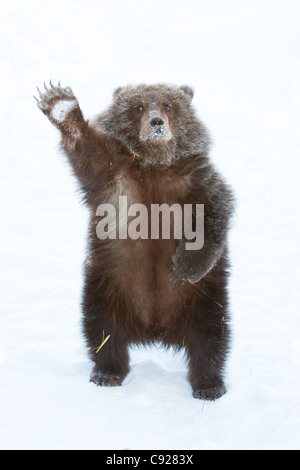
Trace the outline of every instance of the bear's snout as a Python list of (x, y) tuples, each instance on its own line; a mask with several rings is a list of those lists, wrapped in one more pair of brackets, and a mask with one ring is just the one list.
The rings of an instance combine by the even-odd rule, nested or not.
[(169, 119), (162, 109), (155, 104), (157, 103), (152, 103), (146, 111), (141, 117), (140, 126), (140, 132), (139, 134), (140, 142), (151, 145), (153, 150), (153, 144), (158, 144), (156, 145), (164, 144), (172, 139), (172, 133), (170, 127)]
[(159, 126), (163, 126), (164, 124), (164, 120), (160, 117), (155, 117), (150, 120), (150, 124), (152, 127)]

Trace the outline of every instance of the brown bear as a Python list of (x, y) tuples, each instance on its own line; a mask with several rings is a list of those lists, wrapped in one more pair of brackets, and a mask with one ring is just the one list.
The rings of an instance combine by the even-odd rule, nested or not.
[[(60, 81), (56, 87), (51, 83), (43, 92), (39, 91), (38, 106), (61, 133), (61, 145), (70, 162), (90, 211), (89, 243), (85, 269), (85, 278), (82, 304), (84, 333), (91, 358), (95, 364), (90, 380), (100, 386), (120, 386), (129, 371), (129, 358), (128, 347), (133, 344), (145, 344), (161, 342), (167, 347), (184, 348), (188, 359), (189, 377), (194, 397), (206, 400), (216, 400), (225, 393), (224, 370), (230, 339), (227, 286), (229, 265), (228, 260), (227, 237), (233, 204), (232, 191), (215, 169), (208, 156), (210, 141), (207, 130), (197, 117), (192, 105), (193, 91), (189, 86), (150, 85), (126, 86), (115, 91), (112, 106), (93, 121), (86, 121), (71, 88), (62, 88)], [(171, 237), (164, 237), (160, 227), (156, 237), (144, 236), (128, 237), (129, 216), (117, 206), (125, 197), (129, 205), (139, 204), (150, 211), (152, 207), (192, 207), (192, 227), (196, 227), (196, 205), (204, 205), (204, 242), (198, 249), (187, 249), (187, 237), (174, 237), (177, 220), (171, 212), (170, 219), (173, 223)], [(116, 222), (107, 220), (106, 236), (99, 236), (99, 222), (108, 207), (115, 207)], [(144, 214), (144, 222), (151, 224), (151, 217)]]

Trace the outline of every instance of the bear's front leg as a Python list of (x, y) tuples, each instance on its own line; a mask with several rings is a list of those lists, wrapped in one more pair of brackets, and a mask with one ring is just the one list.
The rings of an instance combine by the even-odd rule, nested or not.
[(83, 192), (87, 195), (92, 194), (94, 191), (106, 186), (111, 180), (111, 167), (109, 163), (111, 161), (111, 151), (112, 147), (110, 138), (105, 135), (87, 121), (84, 118), (77, 99), (70, 87), (63, 88), (59, 81), (58, 86), (54, 86), (50, 80), (50, 86), (43, 85), (46, 89), (42, 92), (38, 89), (40, 99), (35, 98), (38, 106), (41, 110), (58, 129), (61, 134), (61, 144), (67, 156), (75, 174), (81, 184)]

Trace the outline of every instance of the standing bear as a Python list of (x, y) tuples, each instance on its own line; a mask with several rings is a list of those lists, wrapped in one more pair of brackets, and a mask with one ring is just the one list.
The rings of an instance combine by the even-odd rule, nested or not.
[[(129, 371), (129, 346), (133, 344), (145, 344), (161, 342), (167, 347), (184, 348), (188, 359), (188, 375), (195, 399), (216, 400), (226, 392), (224, 381), (224, 368), (230, 340), (227, 286), (229, 265), (228, 261), (227, 236), (234, 203), (232, 193), (209, 159), (209, 137), (205, 127), (196, 116), (192, 105), (193, 91), (189, 86), (176, 87), (163, 84), (153, 85), (126, 86), (115, 91), (112, 106), (92, 121), (85, 120), (72, 88), (55, 85), (51, 84), (39, 93), (38, 106), (60, 132), (62, 147), (80, 184), (84, 199), (90, 211), (89, 243), (85, 269), (84, 290), (82, 304), (84, 333), (91, 358), (95, 364), (90, 380), (100, 386), (120, 386)], [(161, 226), (152, 238), (150, 209), (168, 207), (189, 208), (194, 232), (197, 225), (199, 204), (204, 207), (203, 224), (203, 242), (198, 248), (188, 249), (188, 236), (177, 237), (180, 220), (170, 210), (171, 237), (166, 237)], [(141, 210), (139, 222), (150, 231), (134, 237), (128, 236), (128, 227), (133, 215), (120, 206), (126, 199), (128, 206), (141, 205), (148, 210), (147, 215)], [(107, 217), (107, 230), (99, 233), (99, 224), (109, 207), (115, 207), (115, 219)]]

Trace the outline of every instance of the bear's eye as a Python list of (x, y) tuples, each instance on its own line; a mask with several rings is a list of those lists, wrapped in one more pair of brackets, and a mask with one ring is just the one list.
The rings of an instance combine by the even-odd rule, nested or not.
[(170, 104), (166, 104), (165, 106), (164, 104), (165, 111), (170, 112), (171, 110), (171, 105)]
[(136, 108), (139, 113), (142, 112), (143, 112), (143, 107), (141, 106), (137, 106), (137, 108)]

